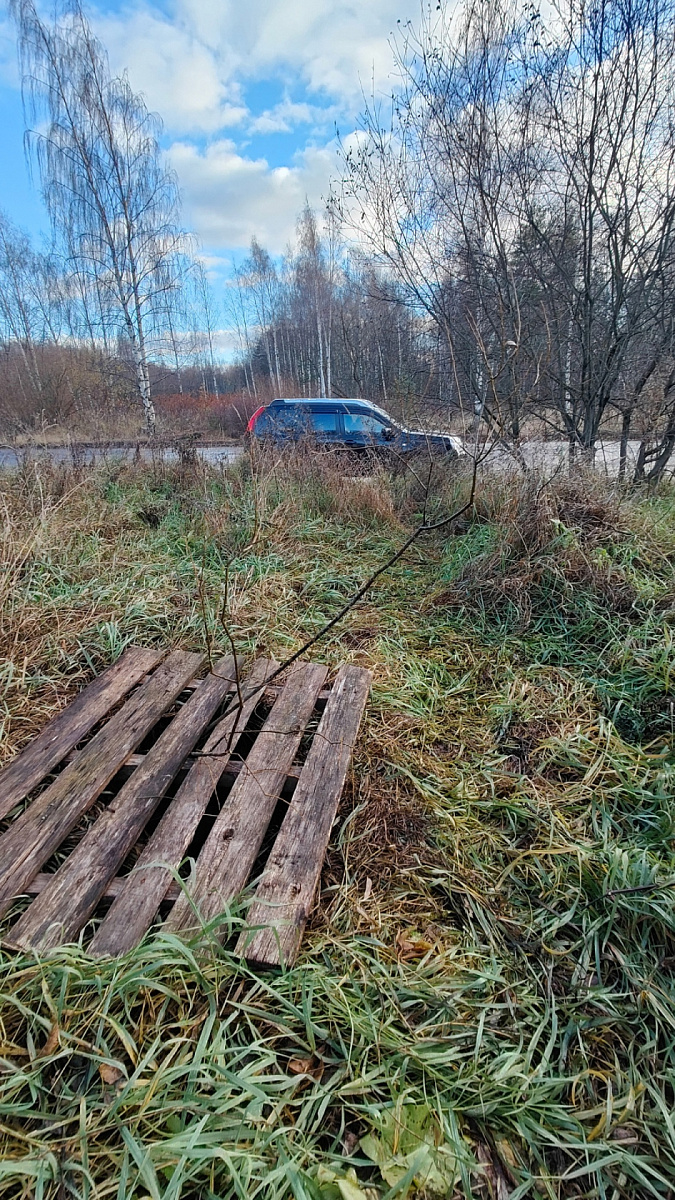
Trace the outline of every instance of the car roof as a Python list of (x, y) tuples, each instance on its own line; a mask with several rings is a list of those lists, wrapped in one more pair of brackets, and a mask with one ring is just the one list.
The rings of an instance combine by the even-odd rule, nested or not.
[(272, 401), (270, 407), (285, 406), (314, 406), (318, 405), (333, 408), (344, 403), (342, 400), (327, 398), (277, 398)]
[(362, 398), (330, 398), (295, 397), (291, 398), (274, 398), (269, 407), (286, 406), (290, 405), (326, 409), (331, 411), (337, 409), (343, 412), (346, 406), (353, 410), (353, 407), (364, 408), (383, 417), (388, 420), (392, 420), (391, 416), (384, 410), (369, 400)]

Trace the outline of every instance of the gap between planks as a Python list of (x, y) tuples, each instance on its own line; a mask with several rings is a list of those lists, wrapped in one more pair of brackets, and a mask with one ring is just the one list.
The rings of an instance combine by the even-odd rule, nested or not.
[[(283, 691), (284, 683), (279, 684), (270, 684), (260, 691), (260, 700), (267, 699), (274, 699)], [(330, 687), (322, 688), (317, 697), (317, 703), (325, 703), (329, 696), (331, 691)], [(198, 685), (198, 681), (193, 681), (186, 685), (185, 691), (193, 690)]]
[[(167, 810), (148, 841), (119, 895), (99, 927), (89, 947), (90, 954), (121, 954), (138, 943), (154, 919), (172, 878), (172, 870), (178, 869), (186, 854), (239, 736), (244, 731), (256, 705), (260, 687), (279, 665), (273, 660), (258, 659), (241, 685), (243, 706), (231, 708), (215, 726), (204, 748), (205, 753), (194, 761)], [(202, 850), (197, 857), (197, 864), (201, 860)], [(249, 765), (250, 754), (244, 765)]]
[(192, 931), (216, 917), (245, 886), (273, 814), (280, 792), (315, 706), (316, 698), (324, 683), (328, 668), (322, 664), (298, 663), (291, 673), (246, 759), (247, 771), (240, 774), (222, 807), (197, 860), (194, 878), (187, 893), (180, 896), (167, 919), (166, 928), (173, 933)]

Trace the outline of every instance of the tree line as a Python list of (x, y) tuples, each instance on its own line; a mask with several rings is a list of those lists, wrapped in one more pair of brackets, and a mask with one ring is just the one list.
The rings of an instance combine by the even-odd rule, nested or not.
[(295, 244), (278, 263), (254, 238), (248, 257), (235, 271), (228, 308), (230, 322), (239, 335), (241, 382), (253, 396), (267, 397), (271, 391), (280, 396), (344, 397), (364, 395), (399, 410), (409, 405), (438, 407), (445, 376), (438, 357), (442, 350), (437, 333), (407, 301), (395, 279), (342, 239), (340, 226), (329, 209), (320, 231), (317, 215), (307, 204), (298, 219)]

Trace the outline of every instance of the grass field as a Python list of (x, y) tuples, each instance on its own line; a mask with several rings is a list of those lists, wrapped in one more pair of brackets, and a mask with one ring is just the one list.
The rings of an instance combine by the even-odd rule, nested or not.
[[(474, 510), (454, 525), (421, 539), (311, 655), (332, 665), (351, 660), (373, 668), (373, 693), (323, 876), (321, 897), (295, 969), (256, 975), (206, 933), (190, 945), (156, 931), (121, 961), (97, 961), (75, 944), (43, 959), (0, 951), (0, 1196), (3, 1200), (281, 1198), (308, 1200), (388, 1200), (394, 1197), (675, 1197), (675, 912), (674, 745), (675, 491), (635, 496), (609, 491), (599, 480), (494, 479), (479, 484)], [(421, 486), (411, 477), (344, 479), (319, 458), (303, 455), (251, 470), (247, 460), (228, 472), (122, 467), (81, 474), (34, 466), (0, 483), (0, 715), (4, 761), (128, 642), (228, 650), (221, 614), (227, 577), (226, 626), (241, 652), (286, 656), (321, 627), (368, 574), (399, 546), (420, 514)], [(467, 482), (451, 473), (434, 481), (431, 510), (440, 515), (466, 495)], [(233, 937), (246, 918), (245, 896), (229, 913)]]

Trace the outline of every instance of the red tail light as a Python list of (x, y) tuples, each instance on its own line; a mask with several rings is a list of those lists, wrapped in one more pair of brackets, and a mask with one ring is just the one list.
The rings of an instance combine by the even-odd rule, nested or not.
[(247, 424), (247, 432), (252, 432), (255, 424), (258, 418), (264, 410), (265, 406), (263, 405), (258, 408), (253, 414), (249, 420)]

